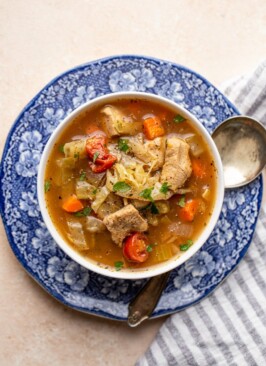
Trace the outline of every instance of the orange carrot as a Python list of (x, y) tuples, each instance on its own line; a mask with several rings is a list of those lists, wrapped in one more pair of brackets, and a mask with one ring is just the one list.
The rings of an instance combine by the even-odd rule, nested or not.
[(144, 129), (144, 133), (146, 137), (146, 138), (151, 140), (156, 138), (157, 137), (164, 135), (165, 133), (163, 126), (160, 119), (157, 117), (151, 117), (146, 119), (145, 118), (143, 125)]
[(195, 199), (191, 199), (186, 202), (184, 207), (182, 207), (179, 211), (179, 218), (184, 221), (189, 221), (189, 222), (193, 221), (196, 214), (198, 210), (199, 205), (199, 201)]
[(84, 207), (84, 206), (80, 200), (74, 195), (72, 195), (66, 199), (62, 206), (62, 207), (66, 212), (73, 213), (77, 212), (83, 209)]
[(193, 161), (192, 159), (192, 169), (194, 176), (201, 179), (205, 177), (206, 175), (206, 168), (203, 162), (198, 159), (194, 159)]

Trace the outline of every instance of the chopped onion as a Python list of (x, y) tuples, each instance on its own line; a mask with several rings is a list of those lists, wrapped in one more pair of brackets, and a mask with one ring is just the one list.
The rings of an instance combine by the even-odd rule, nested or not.
[(210, 187), (207, 185), (203, 187), (203, 189), (202, 198), (207, 201), (211, 200), (210, 199), (211, 191), (210, 192)]
[(174, 222), (168, 226), (169, 233), (170, 232), (177, 235), (184, 237), (191, 237), (193, 233), (193, 225), (191, 224), (186, 224)]
[(106, 227), (102, 221), (102, 220), (97, 219), (97, 218), (92, 216), (88, 216), (86, 219), (85, 229), (91, 233), (101, 233), (105, 231), (106, 229)]
[(90, 247), (86, 241), (86, 240), (82, 226), (82, 225), (79, 221), (75, 220), (71, 217), (72, 218), (67, 217), (67, 223), (69, 231), (68, 236), (69, 240), (81, 250), (85, 250), (90, 249)]

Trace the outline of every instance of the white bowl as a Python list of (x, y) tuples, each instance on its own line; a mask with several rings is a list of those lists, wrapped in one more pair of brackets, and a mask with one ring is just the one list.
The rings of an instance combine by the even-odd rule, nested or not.
[[(38, 199), (42, 215), (45, 223), (48, 229), (55, 241), (64, 252), (75, 261), (84, 267), (100, 274), (106, 276), (124, 279), (140, 279), (155, 276), (171, 270), (179, 266), (193, 256), (199, 250), (209, 237), (214, 228), (219, 216), (222, 206), (224, 194), (224, 181), (222, 164), (219, 153), (210, 135), (203, 125), (187, 110), (173, 102), (165, 98), (152, 94), (137, 92), (121, 92), (110, 94), (96, 98), (86, 103), (75, 110), (61, 122), (52, 134), (44, 149), (38, 169), (37, 187)], [(217, 171), (217, 179), (216, 188), (217, 186), (216, 199), (212, 214), (207, 225), (202, 231), (191, 247), (179, 257), (174, 257), (166, 261), (147, 268), (131, 269), (122, 269), (116, 272), (115, 268), (106, 266), (105, 264), (101, 265), (92, 260), (84, 258), (67, 243), (57, 230), (51, 219), (45, 203), (44, 180), (46, 165), (52, 148), (57, 141), (63, 130), (82, 112), (103, 103), (110, 103), (120, 98), (125, 100), (125, 98), (132, 99), (136, 98), (149, 100), (161, 104), (188, 118), (195, 129), (199, 132), (208, 146), (214, 160)]]

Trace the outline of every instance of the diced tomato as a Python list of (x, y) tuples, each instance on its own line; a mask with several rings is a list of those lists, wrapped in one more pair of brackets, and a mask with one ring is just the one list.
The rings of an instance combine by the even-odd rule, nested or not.
[(91, 169), (94, 173), (100, 173), (105, 171), (113, 166), (113, 165), (116, 161), (117, 160), (115, 156), (110, 154), (108, 154), (103, 157), (105, 158), (97, 158), (93, 164), (93, 162), (89, 162), (89, 165)]
[(187, 201), (186, 200), (185, 206), (181, 208), (180, 207), (179, 213), (178, 215), (181, 220), (190, 222), (194, 220), (195, 216), (198, 211), (199, 205), (199, 201), (196, 199), (192, 199)]
[(147, 238), (143, 233), (139, 232), (135, 232), (125, 239), (125, 241), (123, 247), (123, 254), (127, 260), (138, 263), (142, 263), (146, 261), (148, 259), (149, 255), (148, 250), (147, 252), (148, 240)]
[(88, 162), (91, 169), (94, 173), (100, 173), (105, 171), (111, 167), (116, 161), (116, 157), (109, 153), (107, 148), (106, 145), (106, 138), (104, 135), (100, 134), (94, 136), (87, 139), (86, 145), (86, 149), (88, 156), (92, 161)]
[(86, 146), (86, 150), (88, 155), (92, 160), (95, 156), (96, 153), (97, 155), (97, 157), (101, 159), (108, 155), (108, 151), (106, 147), (106, 138), (104, 135), (100, 134), (98, 135), (96, 135), (87, 139)]

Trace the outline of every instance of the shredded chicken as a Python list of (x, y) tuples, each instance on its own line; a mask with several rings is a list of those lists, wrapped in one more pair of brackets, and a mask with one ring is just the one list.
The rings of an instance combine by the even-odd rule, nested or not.
[(183, 140), (175, 136), (170, 136), (167, 138), (165, 158), (165, 162), (162, 169), (160, 180), (161, 183), (167, 182), (173, 192), (176, 192), (178, 188), (182, 187), (186, 181), (190, 176), (192, 172), (191, 163), (189, 155), (189, 145)]

